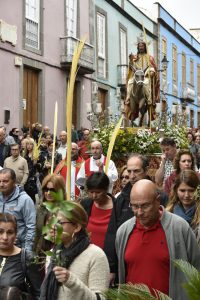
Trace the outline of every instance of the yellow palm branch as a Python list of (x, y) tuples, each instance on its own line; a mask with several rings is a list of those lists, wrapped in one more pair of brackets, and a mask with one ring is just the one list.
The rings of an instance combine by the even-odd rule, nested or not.
[(73, 56), (71, 69), (67, 89), (66, 107), (67, 135), (67, 174), (66, 178), (67, 182), (66, 186), (67, 190), (67, 200), (71, 200), (71, 149), (71, 140), (72, 120), (72, 114), (73, 100), (73, 96), (75, 81), (77, 73), (77, 68), (79, 59), (85, 43), (86, 38), (84, 38), (84, 39), (77, 43), (77, 45), (74, 51), (74, 55)]

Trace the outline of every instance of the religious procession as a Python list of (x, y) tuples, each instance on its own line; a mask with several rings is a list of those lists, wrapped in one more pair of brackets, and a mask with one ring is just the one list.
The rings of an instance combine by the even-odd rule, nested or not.
[[(43, 4), (44, 23), (39, 30), (45, 29), (46, 8), (51, 8), (41, 1), (27, 1), (24, 10), (26, 20), (25, 49), (21, 52), (18, 48), (17, 33), (17, 28), (0, 19), (0, 71), (4, 55), (5, 63), (10, 64), (5, 54), (12, 55), (15, 50), (14, 69), (24, 79), (20, 91), (20, 108), (2, 101), (0, 117), (0, 300), (159, 300), (200, 300), (200, 124), (194, 115), (195, 101), (181, 97), (179, 103), (175, 79), (172, 77), (174, 93), (168, 92), (168, 64), (166, 39), (161, 40), (163, 59), (159, 61), (155, 49), (154, 36), (149, 26), (133, 21), (138, 30), (132, 35), (131, 50), (125, 49), (124, 27), (119, 16), (120, 36), (123, 42), (119, 52), (121, 56), (120, 75), (123, 82), (119, 83), (113, 98), (115, 102), (108, 102), (108, 94), (112, 97), (112, 83), (109, 92), (104, 89), (108, 68), (104, 60), (106, 53), (103, 42), (105, 21), (103, 11), (108, 6), (125, 17), (133, 8), (148, 24), (149, 20), (137, 7), (125, 0), (121, 6), (115, 1), (111, 4), (106, 1), (65, 1), (67, 36), (59, 37), (64, 49), (70, 53), (61, 56), (61, 67), (46, 56), (41, 59), (36, 57), (43, 54), (45, 43), (40, 47), (41, 37), (36, 41), (36, 24)], [(75, 20), (80, 25), (83, 20), (80, 14), (87, 4), (89, 8), (84, 18), (90, 22), (95, 8), (97, 13), (97, 71), (84, 60), (92, 49), (87, 37), (75, 38), (73, 33)], [(2, 95), (13, 93), (17, 86), (15, 77), (15, 84), (5, 93), (2, 87)], [(59, 70), (59, 79), (65, 71), (62, 89), (55, 74)], [(83, 105), (78, 100), (84, 92), (87, 96)], [(165, 12), (164, 19), (168, 12), (158, 3), (159, 12)], [(100, 80), (94, 80), (93, 72), (99, 72)], [(0, 2), (0, 9), (6, 17), (6, 9)], [(88, 85), (92, 88), (91, 99), (87, 93)], [(195, 73), (200, 88), (200, 73)], [(43, 91), (43, 83), (48, 87), (48, 93)], [(11, 69), (7, 68), (4, 73), (12, 75)], [(173, 55), (173, 66), (176, 70), (175, 57)], [(52, 38), (52, 47), (49, 51), (55, 51)], [(129, 52), (125, 62), (124, 52)], [(199, 50), (199, 66), (200, 62), (200, 45), (199, 41)]]

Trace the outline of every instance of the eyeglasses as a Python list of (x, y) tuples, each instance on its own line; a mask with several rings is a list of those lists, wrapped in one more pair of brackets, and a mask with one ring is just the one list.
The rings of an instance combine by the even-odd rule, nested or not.
[(121, 180), (126, 179), (127, 179), (128, 181), (129, 177), (128, 175), (124, 176), (121, 176), (120, 178)]
[(129, 207), (131, 207), (134, 211), (138, 211), (140, 209), (143, 211), (145, 211), (149, 209), (151, 207), (152, 203), (146, 203), (139, 205), (140, 204), (135, 204), (129, 203)]
[(44, 190), (44, 192), (55, 192), (57, 191), (53, 188), (51, 188), (45, 187)]
[(68, 224), (69, 223), (73, 224), (73, 222), (69, 221), (62, 221), (58, 220), (57, 223), (60, 225)]

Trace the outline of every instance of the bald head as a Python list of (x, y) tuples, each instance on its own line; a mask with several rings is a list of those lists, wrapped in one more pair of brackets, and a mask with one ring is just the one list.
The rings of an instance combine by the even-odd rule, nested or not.
[(71, 159), (72, 161), (77, 160), (78, 156), (78, 152), (79, 148), (77, 144), (73, 142), (71, 145)]
[(149, 227), (155, 224), (159, 218), (160, 197), (159, 196), (156, 185), (151, 181), (146, 179), (141, 179), (134, 184), (131, 191), (130, 198), (130, 202), (133, 212), (141, 225), (145, 227)]
[(131, 197), (133, 197), (137, 194), (143, 194), (144, 196), (151, 195), (151, 197), (157, 197), (157, 188), (155, 184), (151, 181), (147, 179), (142, 179), (138, 181), (133, 185), (131, 192)]
[(60, 134), (59, 138), (60, 136), (60, 140), (63, 145), (66, 144), (67, 140), (67, 132), (65, 131), (61, 131)]
[(96, 160), (101, 158), (101, 155), (103, 151), (102, 149), (102, 145), (100, 141), (95, 141), (91, 143), (91, 152), (94, 159), (96, 159)]

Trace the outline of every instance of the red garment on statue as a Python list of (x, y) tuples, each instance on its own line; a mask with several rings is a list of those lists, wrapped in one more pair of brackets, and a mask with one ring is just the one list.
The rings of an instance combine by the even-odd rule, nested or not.
[(97, 205), (93, 204), (91, 212), (88, 223), (87, 229), (90, 234), (91, 232), (91, 242), (96, 245), (103, 249), (104, 247), (104, 243), (105, 237), (110, 219), (112, 209), (102, 209), (95, 206)]
[(131, 234), (127, 243), (125, 251), (126, 274), (126, 282), (137, 283), (142, 283), (147, 285), (150, 289), (154, 288), (168, 295), (169, 291), (169, 284), (170, 262), (169, 252), (165, 234), (165, 233), (159, 220), (156, 224), (155, 224), (147, 229), (145, 229), (137, 220), (136, 225)]

